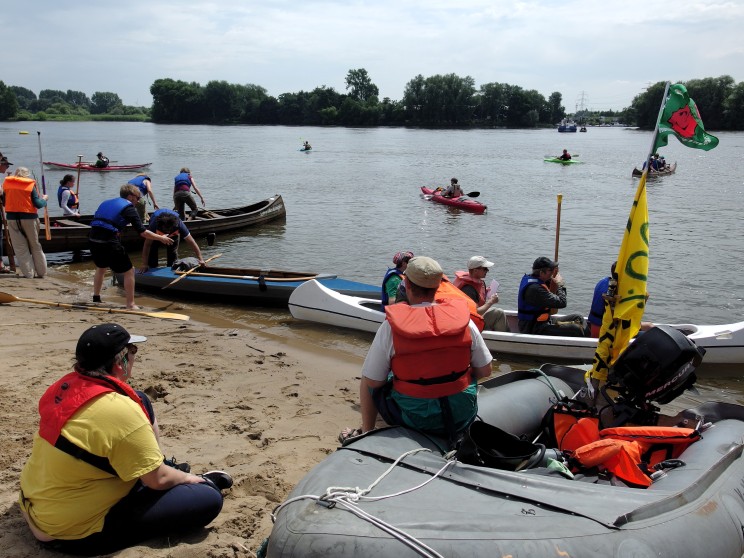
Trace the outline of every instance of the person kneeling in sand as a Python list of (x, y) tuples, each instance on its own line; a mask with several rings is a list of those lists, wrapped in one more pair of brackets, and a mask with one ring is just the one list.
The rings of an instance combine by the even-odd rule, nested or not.
[(401, 425), (449, 438), (451, 442), (475, 419), (477, 413), (476, 380), (492, 375), (492, 357), (477, 327), (471, 320), (467, 301), (461, 298), (449, 299), (436, 303), (434, 299), (443, 276), (442, 267), (432, 258), (417, 256), (409, 261), (404, 280), (409, 304), (396, 304), (385, 307), (386, 319), (378, 330), (363, 365), (360, 387), (361, 429), (345, 429), (339, 436), (340, 442), (374, 429), (378, 412), (389, 425)]
[(110, 553), (154, 537), (195, 531), (210, 523), (221, 511), (223, 503), (222, 489), (232, 487), (232, 478), (220, 470), (196, 476), (166, 463), (159, 445), (157, 424), (151, 404), (144, 393), (135, 391), (126, 383), (131, 376), (138, 343), (145, 342), (145, 337), (132, 336), (120, 325), (110, 323), (91, 327), (82, 334), (77, 343), (75, 369), (47, 388), (39, 403), (40, 420), (39, 431), (35, 434), (31, 454), (21, 473), (19, 506), (34, 536), (47, 548), (71, 554), (97, 555)]

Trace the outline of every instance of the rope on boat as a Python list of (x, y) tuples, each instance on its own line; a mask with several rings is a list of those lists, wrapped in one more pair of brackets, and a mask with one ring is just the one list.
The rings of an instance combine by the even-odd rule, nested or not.
[(272, 511), (271, 518), (274, 523), (279, 511), (289, 504), (306, 499), (310, 499), (328, 507), (333, 507), (337, 506), (346, 510), (384, 531), (422, 556), (429, 558), (445, 558), (440, 553), (404, 531), (376, 517), (361, 509), (356, 503), (360, 501), (377, 501), (395, 497), (420, 489), (443, 474), (456, 460), (449, 460), (430, 478), (416, 486), (391, 494), (373, 497), (366, 495), (372, 490), (388, 475), (392, 472), (399, 463), (408, 456), (423, 451), (430, 452), (429, 448), (416, 448), (403, 454), (398, 458), (374, 481), (366, 488), (362, 489), (358, 487), (329, 487), (323, 496), (309, 495), (302, 495), (289, 499), (278, 506)]

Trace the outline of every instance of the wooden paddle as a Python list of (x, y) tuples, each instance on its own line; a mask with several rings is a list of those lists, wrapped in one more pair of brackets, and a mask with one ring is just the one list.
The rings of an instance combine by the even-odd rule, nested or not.
[[(544, 155), (544, 158), (558, 158), (561, 156), (559, 155)], [(577, 158), (581, 156), (578, 154), (571, 154), (572, 159), (573, 158)]]
[(211, 277), (235, 279), (246, 280), (259, 280), (262, 276), (265, 282), (302, 282), (318, 278), (318, 275), (291, 277), (277, 277), (273, 278), (260, 275), (255, 276), (251, 275), (236, 275), (228, 274), (210, 273), (196, 272), (192, 269), (187, 272), (176, 272), (179, 273), (186, 274), (193, 271), (193, 276), (206, 277)]
[[(198, 269), (203, 265), (199, 265), (189, 270), (172, 281), (168, 284), (162, 287), (163, 290), (169, 287), (178, 282)], [(204, 261), (205, 264), (221, 256), (221, 253), (211, 257)]]
[(8, 293), (0, 292), (0, 304), (15, 302), (23, 302), (54, 306), (64, 308), (84, 310), (90, 310), (111, 313), (119, 313), (137, 315), (166, 319), (185, 320), (191, 319), (188, 315), (166, 312), (149, 312), (133, 310), (90, 306), (82, 304), (71, 304), (31, 299), (17, 297)]
[[(41, 173), (42, 189), (44, 195), (46, 195), (46, 186), (45, 181), (43, 159), (41, 141), (41, 132), (37, 131), (40, 165), (41, 169)], [(44, 214), (45, 236), (46, 241), (51, 240), (51, 231), (48, 208), (48, 202), (44, 207)], [(38, 183), (36, 186), (38, 194)]]
[(562, 198), (562, 194), (557, 194), (557, 218), (556, 225), (555, 242), (554, 261), (557, 262), (558, 260), (559, 248), (560, 228), (561, 212)]
[[(77, 197), (79, 193), (80, 181), (80, 176), (82, 163), (82, 159), (83, 155), (78, 155), (78, 163), (77, 174), (76, 187), (75, 196)], [(78, 199), (78, 209), (79, 207), (79, 197)]]

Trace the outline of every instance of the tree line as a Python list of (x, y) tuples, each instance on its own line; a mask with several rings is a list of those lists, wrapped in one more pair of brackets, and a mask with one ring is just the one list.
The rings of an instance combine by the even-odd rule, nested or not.
[[(476, 86), (473, 77), (453, 74), (428, 76), (417, 75), (406, 84), (401, 100), (379, 99), (379, 90), (365, 69), (349, 69), (345, 79), (346, 91), (342, 93), (324, 85), (311, 90), (270, 96), (264, 87), (253, 84), (233, 84), (226, 81), (210, 81), (206, 85), (167, 78), (158, 79), (149, 87), (154, 101), (150, 108), (125, 106), (115, 93), (97, 92), (90, 98), (80, 91), (41, 90), (38, 97), (26, 88), (0, 83), (0, 120), (42, 119), (63, 116), (148, 119), (155, 123), (366, 126), (481, 127), (537, 128), (554, 126), (567, 116), (583, 124), (598, 124), (610, 121), (651, 129), (655, 126), (665, 82), (656, 83), (635, 97), (630, 106), (620, 111), (597, 111), (585, 110), (567, 115), (560, 92), (552, 92), (547, 99), (536, 90), (526, 90), (516, 85), (494, 82)], [(707, 130), (744, 130), (744, 83), (736, 84), (730, 76), (683, 81), (699, 108)]]

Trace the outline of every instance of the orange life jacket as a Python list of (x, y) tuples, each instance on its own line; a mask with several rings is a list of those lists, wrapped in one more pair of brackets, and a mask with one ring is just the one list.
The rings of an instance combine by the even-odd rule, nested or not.
[(470, 314), (470, 318), (475, 324), (479, 331), (483, 331), (485, 324), (483, 318), (477, 313), (477, 306), (475, 302), (458, 288), (450, 282), (446, 276), (444, 276), (435, 294), (435, 302), (439, 303), (451, 299), (466, 300)]
[(31, 193), (35, 185), (35, 181), (29, 178), (14, 176), (7, 176), (3, 183), (3, 189), (5, 193), (5, 211), (11, 213), (37, 213), (37, 208), (33, 205)]
[(473, 278), (468, 271), (455, 271), (456, 278), (453, 285), (461, 290), (463, 286), (468, 285), (472, 286), (478, 294), (478, 301), (476, 302), (477, 306), (482, 306), (486, 300), (486, 287), (483, 280)]
[(471, 384), (470, 362), (471, 352), (470, 315), (464, 301), (457, 299), (449, 299), (430, 306), (412, 306), (401, 304), (386, 306), (385, 311), (391, 327), (394, 353), (391, 363), (394, 390), (404, 395), (423, 398), (437, 398), (458, 394)]

